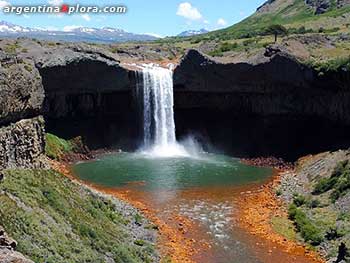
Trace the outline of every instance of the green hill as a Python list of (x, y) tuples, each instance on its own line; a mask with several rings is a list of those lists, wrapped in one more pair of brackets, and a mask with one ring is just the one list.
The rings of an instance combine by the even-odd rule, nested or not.
[[(260, 35), (264, 35), (267, 27), (274, 24), (281, 24), (291, 31), (298, 32), (297, 30), (313, 32), (349, 32), (350, 20), (350, 1), (322, 0), (315, 1), (309, 0), (268, 0), (265, 4), (258, 8), (256, 13), (242, 21), (228, 28), (209, 33), (207, 36), (214, 37), (218, 37), (221, 39), (228, 39), (245, 38)], [(318, 2), (327, 3), (329, 4), (324, 4), (324, 9), (320, 9), (321, 4)]]

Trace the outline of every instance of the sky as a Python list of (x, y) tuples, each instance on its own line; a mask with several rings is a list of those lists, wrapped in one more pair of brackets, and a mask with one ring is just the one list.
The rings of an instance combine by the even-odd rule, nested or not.
[(197, 30), (202, 28), (213, 30), (226, 27), (235, 24), (255, 12), (256, 8), (262, 4), (265, 0), (182, 0), (123, 0), (119, 1), (111, 0), (0, 0), (0, 8), (8, 4), (15, 6), (18, 5), (28, 6), (35, 5), (60, 5), (64, 4), (73, 5), (79, 4), (89, 6), (97, 5), (98, 6), (123, 5), (127, 7), (127, 12), (123, 14), (76, 14), (72, 15), (34, 14), (25, 14), (20, 15), (0, 13), (0, 19), (9, 22), (23, 26), (34, 27), (58, 30), (68, 30), (77, 26), (102, 28), (100, 27), (110, 27), (119, 28), (132, 33), (146, 33), (164, 37), (165, 36), (171, 36), (187, 30)]

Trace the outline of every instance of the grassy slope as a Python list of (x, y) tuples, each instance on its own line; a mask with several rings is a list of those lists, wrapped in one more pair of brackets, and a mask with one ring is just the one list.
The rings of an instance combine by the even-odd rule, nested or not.
[(126, 217), (115, 209), (112, 201), (97, 196), (90, 191), (72, 182), (60, 174), (53, 171), (35, 170), (11, 170), (6, 172), (5, 178), (0, 184), (0, 223), (10, 235), (18, 241), (18, 250), (36, 262), (68, 263), (73, 262), (105, 262), (106, 254), (116, 262), (150, 262), (153, 251), (152, 245), (142, 240), (133, 240), (128, 232), (127, 224), (135, 224), (137, 214)]
[[(270, 12), (260, 13), (256, 13), (237, 24), (222, 30), (216, 31), (210, 34), (220, 37), (238, 38), (246, 36), (248, 34), (252, 34), (261, 32), (270, 25), (275, 24), (281, 24), (289, 28), (296, 28), (303, 26), (317, 30), (325, 24), (325, 29), (332, 27), (338, 27), (345, 30), (346, 26), (344, 21), (340, 17), (344, 14), (350, 12), (350, 7), (346, 7), (338, 9), (333, 6), (328, 12), (320, 15), (315, 15), (313, 9), (307, 6), (303, 0), (294, 0), (293, 4), (288, 5), (281, 4), (280, 8), (275, 9)], [(332, 19), (333, 23), (323, 23), (331, 21)]]
[[(306, 242), (325, 253), (328, 258), (336, 257), (338, 252), (338, 248), (341, 242), (344, 242), (349, 249), (350, 245), (350, 211), (341, 210), (336, 202), (346, 195), (349, 195), (350, 189), (350, 162), (345, 162), (341, 161), (334, 169), (329, 171), (329, 175), (325, 177), (321, 177), (314, 175), (315, 178), (303, 187), (308, 190), (301, 193), (294, 192), (293, 202), (289, 204), (289, 217), (294, 224), (297, 231), (297, 236), (291, 239), (300, 239)], [(279, 222), (272, 222), (273, 226), (278, 225), (273, 229), (289, 238), (291, 238), (289, 228)], [(278, 189), (278, 194), (284, 194), (285, 188), (284, 190)]]

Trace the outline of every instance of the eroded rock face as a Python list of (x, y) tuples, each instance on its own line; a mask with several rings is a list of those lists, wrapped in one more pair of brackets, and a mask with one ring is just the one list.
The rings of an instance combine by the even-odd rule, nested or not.
[[(0, 45), (0, 168), (9, 168), (20, 167), (25, 168), (42, 167), (42, 157), (44, 153), (44, 121), (40, 116), (44, 115), (47, 121), (48, 131), (69, 138), (81, 135), (88, 141), (97, 148), (116, 144), (124, 146), (130, 144), (130, 137), (136, 137), (134, 129), (136, 120), (132, 108), (137, 104), (133, 101), (132, 88), (135, 84), (135, 73), (121, 67), (118, 56), (100, 48), (82, 44), (71, 43), (67, 44), (45, 43), (23, 39), (18, 40), (3, 40)], [(9, 52), (10, 47), (19, 50), (25, 50), (25, 52)]]
[(343, 79), (339, 76), (338, 81), (333, 80), (329, 75), (329, 79), (318, 77), (316, 72), (309, 68), (300, 64), (293, 58), (282, 52), (271, 52), (267, 61), (263, 63), (253, 64), (248, 63), (226, 64), (218, 63), (192, 49), (184, 58), (174, 73), (175, 92), (181, 93), (190, 92), (198, 92), (198, 96), (195, 101), (176, 101), (177, 107), (192, 108), (200, 107), (213, 108), (233, 108), (239, 113), (246, 113), (262, 115), (273, 115), (288, 114), (321, 117), (327, 118), (333, 121), (339, 121), (350, 124), (350, 113), (346, 110), (350, 105), (350, 92), (343, 88), (349, 84), (345, 75)]
[(42, 84), (41, 77), (32, 60), (19, 57), (15, 55), (11, 55), (4, 52), (0, 52), (0, 146), (0, 169), (13, 168), (18, 167), (23, 168), (40, 167), (44, 166), (40, 159), (42, 158), (44, 150), (44, 122), (42, 117), (37, 117), (41, 114), (44, 97), (44, 90)]
[(139, 123), (137, 113), (137, 103), (133, 97), (136, 84), (136, 77), (135, 72), (122, 67), (117, 59), (100, 52), (82, 49), (73, 46), (72, 49), (61, 49), (52, 50), (50, 56), (44, 53), (36, 56), (36, 64), (41, 74), (45, 91), (45, 98), (43, 110), (47, 125), (47, 131), (66, 138), (72, 138), (76, 136), (82, 136), (84, 142), (92, 149), (104, 147), (114, 147), (126, 149), (132, 149), (136, 146), (136, 142)]
[(6, 54), (5, 52), (0, 52), (0, 126), (26, 118), (34, 117), (40, 114), (42, 104), (44, 100), (44, 90), (41, 81), (41, 77), (38, 71), (35, 67), (33, 61), (17, 57), (13, 55)]
[(15, 168), (41, 168), (46, 167), (43, 157), (45, 144), (44, 139), (44, 119), (40, 116), (30, 119), (24, 119), (4, 127), (0, 128), (0, 169)]
[(225, 64), (219, 63), (193, 50), (188, 52), (174, 72), (175, 108), (176, 126), (178, 135), (189, 133), (200, 134), (204, 142), (213, 144), (215, 148), (240, 157), (268, 156), (272, 155), (285, 157), (290, 160), (311, 152), (318, 152), (331, 149), (347, 147), (350, 142), (348, 135), (350, 122), (350, 91), (344, 87), (349, 86), (347, 72), (319, 77), (317, 73), (311, 69), (298, 63), (295, 59), (284, 53), (282, 49), (272, 48), (267, 57), (251, 62), (235, 64), (231, 63)]

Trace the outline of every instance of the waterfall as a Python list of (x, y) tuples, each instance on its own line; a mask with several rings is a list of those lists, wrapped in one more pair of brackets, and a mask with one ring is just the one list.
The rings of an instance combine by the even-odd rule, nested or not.
[(173, 73), (171, 69), (163, 68), (152, 64), (142, 65), (142, 74), (138, 74), (137, 89), (139, 99), (142, 105), (143, 125), (143, 152), (156, 156), (166, 157), (169, 156), (182, 156), (187, 155), (186, 151), (183, 146), (179, 145), (176, 140), (174, 116), (173, 105), (174, 105), (173, 92)]

